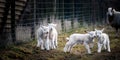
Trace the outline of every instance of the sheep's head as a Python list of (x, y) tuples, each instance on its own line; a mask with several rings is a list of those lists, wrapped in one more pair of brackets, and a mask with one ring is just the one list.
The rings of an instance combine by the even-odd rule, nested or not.
[(108, 9), (108, 13), (111, 17), (113, 14), (113, 8), (109, 7)]
[(57, 25), (58, 24), (50, 23), (49, 25), (48, 23), (49, 31), (53, 31), (51, 30), (57, 26)]
[(58, 24), (51, 23), (47, 25), (49, 26), (56, 27), (57, 25)]
[(101, 37), (102, 32), (103, 34), (104, 28), (101, 30), (99, 30), (95, 29), (95, 32), (97, 37)]
[(95, 31), (84, 31), (88, 34), (90, 34), (88, 35), (92, 38), (96, 37)]
[(49, 27), (45, 26), (41, 26), (43, 33), (43, 34), (47, 35), (49, 32)]
[(95, 31), (92, 31), (88, 32), (88, 33), (90, 37), (89, 41), (90, 43), (89, 44), (90, 48), (93, 48), (94, 44), (94, 39), (96, 36)]
[(91, 31), (87, 33), (91, 36), (89, 37), (93, 38), (96, 37), (95, 31)]

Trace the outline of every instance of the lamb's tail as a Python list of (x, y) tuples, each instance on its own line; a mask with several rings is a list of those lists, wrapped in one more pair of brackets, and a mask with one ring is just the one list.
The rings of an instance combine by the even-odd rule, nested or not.
[(69, 38), (67, 36), (66, 41), (69, 41)]

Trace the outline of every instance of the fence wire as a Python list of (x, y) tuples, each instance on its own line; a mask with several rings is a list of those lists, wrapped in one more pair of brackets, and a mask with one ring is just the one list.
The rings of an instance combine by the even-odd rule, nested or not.
[(25, 9), (23, 14), (22, 15), (20, 21), (16, 24), (18, 24), (16, 28), (16, 32), (17, 38), (15, 39), (20, 40), (28, 40), (34, 38), (35, 32), (37, 28), (39, 28), (40, 25), (47, 25), (49, 23), (57, 23), (57, 27), (56, 28), (59, 33), (64, 32), (66, 32), (72, 29), (79, 28), (83, 27), (97, 25), (106, 23), (105, 22), (105, 14), (107, 12), (103, 10), (107, 9), (105, 7), (101, 7), (101, 4), (105, 5), (104, 4), (104, 2), (99, 2), (99, 0), (28, 0), (27, 5)]

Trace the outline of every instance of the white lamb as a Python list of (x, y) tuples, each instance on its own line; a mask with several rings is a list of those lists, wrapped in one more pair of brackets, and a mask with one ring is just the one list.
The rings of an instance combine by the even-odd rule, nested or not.
[(103, 47), (109, 51), (107, 52), (111, 52), (110, 47), (110, 43), (109, 36), (105, 33), (101, 33), (104, 31), (104, 27), (102, 30), (99, 30), (95, 29), (96, 33), (96, 35), (98, 38), (98, 44), (97, 42), (98, 46), (98, 53), (100, 53), (102, 48), (102, 46), (105, 46)]
[(95, 31), (92, 31), (85, 34), (74, 34), (70, 35), (70, 37), (66, 39), (69, 39), (64, 48), (64, 52), (70, 52), (73, 46), (75, 46), (77, 44), (84, 44), (86, 49), (87, 49), (87, 51), (90, 55), (91, 53), (91, 52), (90, 48), (94, 46), (88, 45), (91, 44), (93, 45), (94, 40), (93, 40), (95, 36)]
[(58, 45), (57, 41), (58, 33), (56, 29), (55, 28), (57, 24), (50, 23), (49, 25), (48, 23), (49, 30), (49, 34), (50, 46), (51, 49), (56, 49), (57, 47), (57, 43)]
[(47, 49), (45, 50), (50, 50), (49, 45), (49, 33), (48, 35), (49, 31), (49, 28), (46, 26), (41, 26), (37, 29), (36, 33), (37, 39), (37, 47), (41, 47), (41, 50)]

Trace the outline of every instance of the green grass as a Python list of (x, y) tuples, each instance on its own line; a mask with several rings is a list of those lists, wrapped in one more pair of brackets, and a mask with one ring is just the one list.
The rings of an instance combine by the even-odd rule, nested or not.
[(58, 41), (58, 47), (56, 50), (44, 51), (39, 49), (41, 48), (36, 48), (36, 42), (37, 44), (36, 40), (34, 40), (30, 42), (22, 44), (21, 44), (14, 46), (10, 46), (6, 48), (2, 49), (0, 49), (0, 60), (119, 60), (120, 58), (119, 59), (120, 53), (119, 54), (120, 50), (120, 38), (115, 38), (114, 34), (114, 30), (110, 31), (112, 30), (106, 30), (104, 31), (110, 35), (110, 39), (111, 51), (113, 51), (109, 53), (105, 50), (101, 50), (103, 51), (101, 53), (97, 53), (97, 46), (96, 42), (95, 45), (93, 49), (92, 50), (92, 54), (86, 54), (86, 50), (84, 46), (82, 45), (78, 45), (74, 46), (71, 52), (69, 53), (65, 53), (64, 54), (63, 49), (65, 45), (65, 44), (67, 41), (65, 40), (67, 36), (68, 37), (73, 33), (85, 33), (85, 30), (90, 30), (86, 28), (80, 28), (78, 29), (69, 31), (69, 32), (63, 34), (59, 34)]

